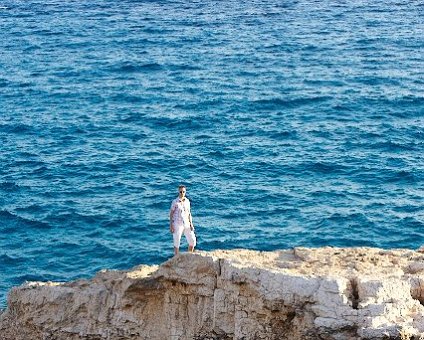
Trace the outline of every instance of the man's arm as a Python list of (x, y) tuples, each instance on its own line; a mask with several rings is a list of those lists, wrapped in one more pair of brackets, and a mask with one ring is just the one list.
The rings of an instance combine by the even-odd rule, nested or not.
[(194, 227), (192, 219), (191, 209), (191, 205), (190, 203), (189, 210), (189, 221), (191, 230), (194, 230)]
[(190, 226), (191, 230), (194, 230), (194, 225), (193, 225), (191, 212), (190, 211), (189, 218)]
[(172, 203), (170, 211), (170, 216), (169, 214), (170, 220), (170, 232), (173, 233), (174, 233), (173, 220), (173, 213), (175, 209), (175, 207), (174, 203)]

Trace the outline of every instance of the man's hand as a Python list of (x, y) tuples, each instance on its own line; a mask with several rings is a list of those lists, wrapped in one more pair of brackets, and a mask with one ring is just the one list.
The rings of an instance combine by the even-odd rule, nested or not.
[(194, 225), (192, 224), (191, 223), (190, 228), (193, 232), (194, 230)]
[(173, 233), (174, 233), (175, 230), (172, 224), (170, 226), (170, 232)]

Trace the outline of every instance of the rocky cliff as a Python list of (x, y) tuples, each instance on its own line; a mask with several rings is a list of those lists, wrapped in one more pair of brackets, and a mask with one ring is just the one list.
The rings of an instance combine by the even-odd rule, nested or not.
[(66, 283), (30, 282), (10, 290), (7, 310), (0, 315), (0, 339), (47, 339), (188, 339), (192, 340), (209, 339), (389, 339), (414, 337), (418, 340), (424, 329), (424, 254), (410, 250), (385, 250), (370, 248), (297, 248), (290, 250), (263, 252), (241, 250), (183, 253), (158, 266), (138, 266), (128, 271), (101, 270), (92, 280), (80, 280)]

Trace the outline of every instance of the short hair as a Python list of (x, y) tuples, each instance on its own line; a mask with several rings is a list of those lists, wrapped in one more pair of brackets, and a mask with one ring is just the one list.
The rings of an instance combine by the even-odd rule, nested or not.
[(182, 189), (182, 188), (186, 189), (186, 186), (184, 185), (180, 185), (179, 184), (178, 189)]

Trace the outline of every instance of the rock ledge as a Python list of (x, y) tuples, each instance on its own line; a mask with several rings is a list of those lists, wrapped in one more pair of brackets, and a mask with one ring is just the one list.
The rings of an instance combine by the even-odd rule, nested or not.
[(158, 266), (139, 266), (127, 271), (103, 270), (90, 280), (79, 280), (66, 283), (42, 282), (29, 282), (10, 291), (7, 310), (0, 315), (0, 340), (53, 339), (185, 339), (190, 340), (213, 339), (340, 339), (400, 339), (402, 332), (404, 339), (424, 337), (424, 254), (410, 250), (385, 250), (373, 248), (327, 248), (301, 248), (270, 252), (241, 250), (183, 253)]

